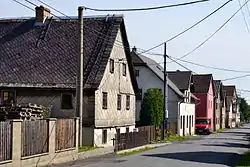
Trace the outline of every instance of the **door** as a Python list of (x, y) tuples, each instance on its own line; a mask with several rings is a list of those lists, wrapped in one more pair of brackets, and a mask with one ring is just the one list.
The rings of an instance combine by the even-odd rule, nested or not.
[(185, 116), (183, 116), (183, 136), (185, 136), (185, 128), (186, 130), (185, 121)]

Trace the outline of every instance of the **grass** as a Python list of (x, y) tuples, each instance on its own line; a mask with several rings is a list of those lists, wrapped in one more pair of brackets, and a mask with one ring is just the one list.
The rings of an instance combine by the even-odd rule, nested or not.
[(183, 136), (169, 135), (171, 136), (167, 137), (163, 140), (162, 140), (159, 138), (156, 140), (151, 143), (165, 142), (178, 141), (185, 141), (190, 139), (194, 136)]
[(220, 133), (226, 130), (227, 129), (219, 129), (213, 132), (214, 133)]
[(226, 128), (221, 128), (223, 129), (219, 129), (213, 132), (214, 133), (220, 133), (228, 129)]
[(237, 165), (237, 167), (250, 167), (250, 151), (248, 152), (246, 152), (243, 156), (241, 160)]
[(103, 148), (104, 147), (100, 147), (88, 146), (82, 146), (78, 148), (78, 152), (84, 152), (97, 149), (99, 148)]
[(155, 149), (155, 147), (146, 147), (144, 148), (143, 148), (131, 151), (127, 151), (122, 153), (118, 153), (118, 155), (125, 156), (133, 155), (138, 153), (150, 150)]
[(190, 136), (170, 136), (166, 138), (163, 140), (167, 142), (170, 141), (184, 141), (190, 139)]

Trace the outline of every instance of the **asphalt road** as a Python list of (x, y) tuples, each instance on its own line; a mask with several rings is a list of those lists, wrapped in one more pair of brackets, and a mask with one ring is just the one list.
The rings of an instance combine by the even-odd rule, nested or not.
[(60, 167), (68, 166), (77, 167), (143, 167), (208, 167), (212, 166), (217, 167), (234, 166), (240, 158), (241, 154), (248, 150), (249, 146), (250, 130), (250, 125), (246, 125), (240, 128), (227, 130), (227, 131), (217, 134), (212, 134), (208, 136), (203, 136), (202, 138), (169, 145), (164, 147), (159, 148), (138, 154), (129, 156), (122, 157), (111, 155), (107, 155), (106, 157), (98, 158), (94, 158), (86, 160), (70, 163), (66, 165), (60, 165)]

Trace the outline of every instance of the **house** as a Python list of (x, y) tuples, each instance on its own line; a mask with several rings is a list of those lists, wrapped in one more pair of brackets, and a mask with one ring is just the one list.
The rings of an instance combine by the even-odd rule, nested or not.
[(208, 127), (206, 131), (209, 133), (214, 130), (214, 89), (213, 78), (212, 74), (194, 74), (196, 75), (192, 75), (192, 84), (191, 91), (194, 95), (200, 99), (200, 103), (197, 105), (196, 106), (196, 123), (206, 120), (207, 124)]
[(239, 114), (238, 106), (239, 104), (238, 105), (238, 100), (236, 99), (238, 99), (236, 91), (236, 89), (235, 85), (224, 85), (223, 88), (226, 92), (227, 105), (226, 110), (226, 127), (233, 128), (236, 126), (236, 122), (237, 114)]
[[(181, 130), (179, 134), (182, 136), (185, 135), (193, 135), (195, 132), (195, 128), (194, 124), (195, 118), (195, 105), (199, 103), (199, 99), (191, 93), (191, 86), (192, 72), (190, 71), (182, 71), (179, 70), (175, 71), (168, 71), (167, 73), (168, 77), (178, 88), (186, 97), (182, 103), (180, 103), (180, 118), (181, 126), (180, 130)], [(185, 127), (185, 122), (188, 123), (188, 122), (192, 124), (191, 125), (189, 128)]]
[(227, 119), (226, 112), (227, 103), (226, 98), (226, 92), (227, 91), (223, 90), (223, 84), (221, 84), (221, 92), (222, 90), (221, 99), (221, 117), (220, 115), (221, 119), (221, 124), (220, 128), (222, 129), (226, 128), (226, 117)]
[[(76, 81), (79, 51), (78, 52), (79, 23), (76, 17), (71, 19), (65, 18), (59, 19), (51, 17), (49, 9), (40, 6), (36, 8), (36, 18), (7, 19), (0, 21), (0, 69), (1, 73), (0, 82), (1, 91), (7, 96), (16, 103), (35, 103), (51, 107), (51, 117), (66, 118), (78, 116), (75, 110), (76, 92)], [(84, 93), (83, 130), (83, 143), (87, 145), (108, 146), (113, 144), (112, 140), (117, 132), (133, 131), (135, 126), (135, 92), (137, 85), (131, 60), (130, 53), (123, 16), (119, 15), (105, 16), (84, 17), (84, 34), (83, 38), (84, 44), (84, 75), (83, 79)], [(119, 46), (115, 45), (116, 41), (119, 41)]]
[(222, 122), (221, 123), (221, 119), (222, 121), (221, 116), (223, 117), (224, 116), (222, 112), (222, 100), (221, 102), (222, 98), (222, 86), (221, 88), (222, 82), (219, 80), (215, 80), (213, 81), (214, 87), (214, 126), (214, 130), (216, 130), (220, 129)]
[[(185, 129), (185, 134), (193, 134), (194, 120), (194, 104), (190, 104), (190, 103), (185, 101), (186, 99), (190, 99), (191, 94), (185, 94), (181, 92), (178, 88), (171, 80), (172, 79), (167, 78), (167, 102), (166, 100), (167, 108), (167, 117), (169, 129), (172, 134), (176, 134), (183, 135), (183, 129)], [(148, 89), (153, 88), (159, 88), (163, 93), (164, 85), (164, 69), (157, 63), (153, 60), (149, 58), (139, 54), (134, 47), (131, 54), (135, 71), (135, 74), (138, 85), (138, 88), (141, 95), (139, 99), (143, 100), (144, 94)], [(139, 103), (136, 109), (136, 121), (140, 122), (140, 116), (141, 108)], [(182, 116), (187, 119), (187, 123), (181, 121)]]

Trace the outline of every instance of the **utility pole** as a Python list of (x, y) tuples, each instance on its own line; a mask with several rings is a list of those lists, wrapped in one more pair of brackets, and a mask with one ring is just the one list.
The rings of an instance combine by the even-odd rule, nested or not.
[(166, 100), (167, 84), (167, 80), (166, 65), (166, 61), (167, 57), (166, 50), (166, 41), (164, 44), (164, 88), (163, 92), (164, 96), (163, 102), (164, 100), (163, 107), (163, 116), (162, 131), (162, 141), (165, 137), (165, 128), (166, 112)]
[(83, 132), (82, 128), (83, 124), (83, 79), (84, 67), (83, 69), (84, 64), (84, 60), (83, 41), (83, 7), (79, 7), (78, 10), (79, 31), (79, 38), (78, 45), (79, 53), (77, 61), (78, 61), (77, 77), (76, 94), (76, 109), (77, 115), (79, 118), (79, 146), (82, 146), (82, 140)]

